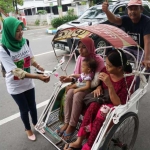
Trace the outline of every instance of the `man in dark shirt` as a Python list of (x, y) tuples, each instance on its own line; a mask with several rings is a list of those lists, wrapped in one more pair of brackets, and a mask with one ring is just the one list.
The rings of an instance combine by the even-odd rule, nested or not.
[(125, 32), (131, 36), (140, 46), (140, 47), (144, 49), (145, 52), (144, 57), (142, 64), (147, 68), (150, 68), (150, 19), (149, 17), (142, 14), (143, 9), (142, 5), (142, 1), (140, 0), (130, 0), (128, 4), (127, 11), (128, 9), (128, 15), (127, 15), (120, 17), (115, 16), (115, 15), (108, 10), (108, 2), (104, 2), (102, 6), (102, 9), (106, 14), (110, 22), (115, 24), (124, 28)]

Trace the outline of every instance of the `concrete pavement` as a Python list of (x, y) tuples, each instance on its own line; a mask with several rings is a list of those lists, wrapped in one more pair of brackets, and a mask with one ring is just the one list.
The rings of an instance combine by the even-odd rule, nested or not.
[(51, 28), (52, 26), (51, 25), (41, 26), (37, 26), (33, 25), (35, 26), (31, 25), (27, 25), (27, 30), (42, 29), (43, 28)]

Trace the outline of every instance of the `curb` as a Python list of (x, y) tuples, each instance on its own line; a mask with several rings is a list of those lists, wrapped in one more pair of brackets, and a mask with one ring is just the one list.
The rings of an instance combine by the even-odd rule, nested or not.
[(31, 30), (38, 29), (47, 28), (47, 26), (27, 26), (27, 28), (26, 26), (27, 30)]
[(48, 29), (45, 31), (49, 34), (56, 34), (57, 30), (58, 29), (50, 30)]

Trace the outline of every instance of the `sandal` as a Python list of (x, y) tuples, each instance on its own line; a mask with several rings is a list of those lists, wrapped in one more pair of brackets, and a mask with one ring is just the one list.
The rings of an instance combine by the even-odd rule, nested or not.
[[(69, 133), (67, 134), (65, 130), (62, 136), (62, 137), (64, 140), (69, 141), (71, 137), (74, 133), (75, 132)], [(67, 139), (65, 138), (68, 137)]]
[[(71, 147), (70, 144), (67, 144), (67, 145), (66, 149), (70, 148), (72, 150), (81, 150), (83, 148), (81, 147), (79, 148)], [(65, 148), (63, 146), (63, 149), (62, 150)]]
[(60, 131), (61, 129), (59, 126), (56, 130), (56, 133), (60, 136), (62, 136), (64, 132), (65, 131)]

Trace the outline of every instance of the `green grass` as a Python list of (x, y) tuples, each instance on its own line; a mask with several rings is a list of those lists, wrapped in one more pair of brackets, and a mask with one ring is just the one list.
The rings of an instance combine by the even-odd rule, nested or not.
[(55, 28), (49, 28), (49, 30), (58, 30)]

